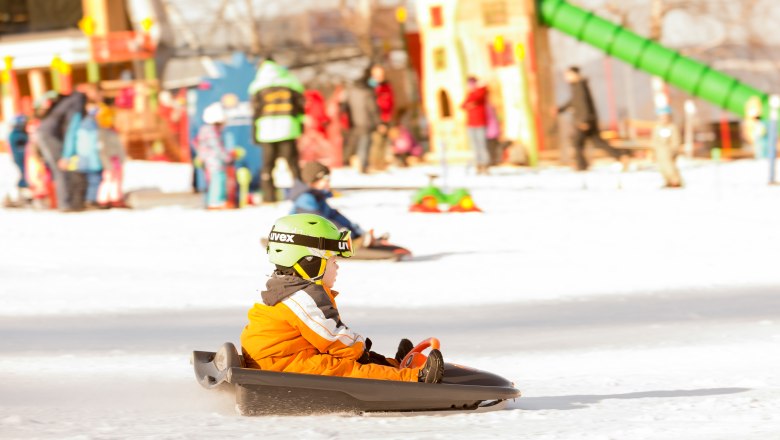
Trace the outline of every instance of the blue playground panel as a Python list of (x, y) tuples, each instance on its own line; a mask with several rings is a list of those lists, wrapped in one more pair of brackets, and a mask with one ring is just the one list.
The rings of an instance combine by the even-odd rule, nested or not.
[[(256, 73), (255, 63), (248, 60), (243, 53), (235, 53), (229, 63), (221, 62), (215, 62), (219, 77), (204, 77), (199, 86), (188, 90), (188, 109), (190, 137), (193, 143), (198, 131), (203, 124), (202, 115), (204, 109), (209, 105), (216, 102), (222, 102), (225, 107), (227, 119), (223, 134), (223, 140), (227, 149), (231, 150), (239, 146), (246, 150), (246, 156), (236, 163), (237, 167), (247, 167), (252, 175), (252, 181), (250, 185), (250, 191), (257, 191), (259, 187), (259, 171), (262, 165), (262, 155), (259, 147), (254, 144), (251, 133), (252, 115), (249, 95), (247, 90)], [(205, 177), (202, 170), (196, 170), (195, 184), (198, 191), (205, 191), (206, 187)], [(194, 143), (190, 146), (194, 158)]]

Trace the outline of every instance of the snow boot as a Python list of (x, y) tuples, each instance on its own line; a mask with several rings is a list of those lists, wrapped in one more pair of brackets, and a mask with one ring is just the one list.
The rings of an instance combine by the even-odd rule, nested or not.
[(414, 345), (409, 339), (404, 338), (400, 342), (396, 353), (394, 358), (399, 362), (401, 362), (414, 347)]
[(441, 352), (437, 349), (432, 349), (425, 364), (420, 370), (418, 377), (418, 382), (433, 383), (441, 383), (444, 373), (444, 364)]

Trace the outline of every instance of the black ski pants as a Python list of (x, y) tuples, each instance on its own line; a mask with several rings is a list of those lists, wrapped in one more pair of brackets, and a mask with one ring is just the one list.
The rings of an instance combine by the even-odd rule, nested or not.
[(587, 170), (589, 165), (585, 153), (585, 144), (589, 138), (595, 147), (603, 150), (614, 158), (619, 160), (622, 155), (627, 153), (609, 145), (601, 136), (596, 124), (589, 124), (588, 128), (583, 130), (575, 126), (573, 144), (575, 149), (577, 170), (582, 171)]
[(263, 160), (261, 172), (261, 189), (264, 202), (273, 202), (277, 201), (276, 189), (273, 179), (273, 171), (277, 158), (281, 157), (285, 159), (294, 179), (301, 180), (301, 175), (299, 161), (299, 155), (297, 147), (297, 143), (295, 139), (276, 142), (260, 144), (263, 150)]

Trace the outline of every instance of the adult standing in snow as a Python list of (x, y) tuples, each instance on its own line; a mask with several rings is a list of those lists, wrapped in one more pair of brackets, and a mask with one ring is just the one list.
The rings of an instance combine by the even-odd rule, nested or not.
[(488, 167), (490, 160), (487, 145), (487, 136), (486, 132), (487, 120), (487, 106), (488, 92), (487, 87), (479, 84), (476, 77), (470, 76), (467, 80), (467, 95), (460, 107), (466, 111), (467, 121), (467, 130), (468, 138), (472, 148), (476, 165), (477, 174), (487, 174)]
[[(44, 112), (36, 133), (39, 150), (51, 173), (56, 187), (57, 206), (62, 211), (78, 210), (84, 208), (77, 203), (84, 200), (77, 195), (85, 184), (85, 177), (80, 173), (68, 171), (66, 164), (61, 163), (66, 132), (70, 126), (71, 120), (75, 115), (83, 115), (87, 98), (85, 94), (78, 92), (63, 97), (48, 92), (41, 108)], [(72, 198), (76, 195), (75, 205)]]
[(363, 173), (367, 172), (369, 157), (369, 151), (371, 144), (371, 135), (381, 122), (379, 111), (374, 93), (368, 83), (369, 75), (367, 71), (365, 75), (353, 83), (346, 91), (346, 101), (348, 106), (351, 119), (351, 134), (354, 138), (349, 141), (354, 143), (359, 161), (359, 171)]
[(386, 72), (383, 66), (377, 64), (371, 67), (370, 74), (368, 81), (370, 87), (374, 90), (380, 121), (372, 140), (370, 159), (372, 168), (377, 169), (384, 169), (386, 165), (386, 161), (388, 138), (388, 131), (392, 122), (395, 108), (394, 95), (393, 89), (390, 83), (386, 78)]
[(676, 165), (676, 160), (681, 144), (680, 131), (677, 125), (672, 121), (670, 108), (663, 108), (659, 113), (659, 120), (653, 131), (653, 142), (658, 168), (664, 179), (666, 188), (678, 188), (682, 187), (682, 181), (679, 170)]
[(628, 153), (611, 146), (601, 137), (598, 126), (598, 117), (587, 80), (582, 76), (578, 67), (571, 66), (564, 73), (564, 78), (571, 86), (571, 95), (569, 100), (554, 111), (556, 115), (569, 109), (573, 111), (574, 134), (573, 141), (576, 154), (576, 167), (578, 171), (587, 170), (589, 165), (585, 153), (585, 143), (589, 138), (596, 148), (602, 149), (617, 160), (621, 160), (625, 166), (628, 159)]
[(294, 179), (300, 180), (299, 153), (297, 147), (297, 139), (301, 136), (305, 110), (305, 104), (303, 94), (304, 88), (301, 82), (285, 68), (269, 57), (262, 61), (254, 79), (248, 89), (251, 98), (253, 110), (253, 140), (263, 148), (263, 162), (261, 172), (261, 187), (264, 202), (277, 202), (276, 189), (273, 179), (273, 171), (277, 157), (283, 157), (286, 161)]

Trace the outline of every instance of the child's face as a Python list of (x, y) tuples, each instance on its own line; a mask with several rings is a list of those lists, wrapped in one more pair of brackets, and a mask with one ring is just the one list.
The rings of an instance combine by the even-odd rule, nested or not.
[(322, 178), (312, 183), (311, 186), (314, 189), (322, 191), (326, 191), (330, 189), (330, 177), (331, 176), (327, 175)]
[(323, 286), (329, 288), (333, 288), (337, 277), (338, 268), (337, 257), (332, 257), (327, 260), (326, 265), (325, 271), (323, 275), (322, 282)]

